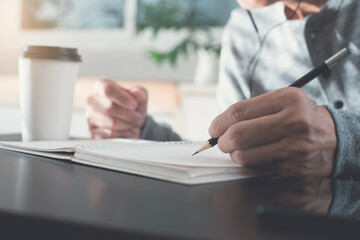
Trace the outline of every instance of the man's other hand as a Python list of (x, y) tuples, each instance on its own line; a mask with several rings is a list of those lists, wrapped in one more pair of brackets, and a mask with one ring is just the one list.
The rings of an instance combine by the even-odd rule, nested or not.
[(98, 80), (94, 85), (92, 94), (88, 97), (87, 102), (86, 116), (92, 138), (98, 139), (107, 138), (139, 138), (147, 115), (147, 103), (148, 95), (146, 90), (140, 87), (136, 87), (129, 89), (124, 89), (115, 82), (110, 80)]

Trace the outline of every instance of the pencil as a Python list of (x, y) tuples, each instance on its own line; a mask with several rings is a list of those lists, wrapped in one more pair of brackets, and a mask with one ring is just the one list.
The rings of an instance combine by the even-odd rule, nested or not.
[[(326, 71), (328, 71), (344, 57), (352, 53), (346, 48), (343, 48), (338, 52), (333, 55), (322, 63), (291, 84), (290, 83), (289, 87), (294, 87), (301, 88), (323, 73)], [(219, 137), (215, 138), (211, 138), (198, 150), (191, 156), (193, 156), (199, 153), (216, 145), (218, 141)]]
[(198, 153), (202, 151), (212, 147), (216, 145), (218, 141), (218, 138), (210, 138), (201, 148), (192, 155), (193, 156)]

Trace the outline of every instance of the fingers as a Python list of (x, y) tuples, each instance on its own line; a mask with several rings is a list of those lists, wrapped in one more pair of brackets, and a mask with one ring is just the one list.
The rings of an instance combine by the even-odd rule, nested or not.
[(146, 89), (141, 87), (134, 87), (129, 90), (130, 94), (135, 98), (138, 104), (138, 106), (136, 110), (138, 112), (142, 115), (145, 116), (147, 115), (147, 107), (148, 97), (148, 93)]
[(275, 114), (257, 118), (252, 120), (247, 120), (239, 122), (229, 127), (229, 129), (219, 138), (218, 143), (220, 150), (226, 153), (229, 153), (234, 151), (271, 143), (281, 140), (288, 132), (284, 132), (284, 128), (278, 124), (281, 118), (281, 113)]
[(147, 114), (147, 100), (148, 96), (147, 92), (144, 88), (138, 87), (127, 90), (119, 86), (116, 82), (109, 80), (103, 80), (95, 82), (94, 87), (93, 94), (88, 97), (88, 105), (86, 110), (86, 114), (91, 133), (94, 138), (120, 137), (135, 138), (140, 137), (141, 128), (145, 121)]
[(295, 88), (285, 88), (281, 89), (278, 89), (256, 97), (238, 102), (229, 107), (227, 110), (215, 118), (211, 124), (209, 129), (209, 133), (211, 137), (218, 137), (222, 135), (230, 126), (238, 122), (253, 119), (264, 116), (274, 114), (280, 111), (288, 104), (292, 102), (292, 98), (296, 99), (297, 98), (301, 99), (305, 93), (301, 89)]
[(138, 104), (136, 100), (127, 90), (119, 86), (116, 82), (109, 80), (99, 80), (101, 81), (96, 81), (94, 85), (94, 93), (100, 95), (104, 96), (112, 101), (112, 102), (130, 110), (133, 110), (137, 108)]
[(241, 150), (237, 150), (230, 153), (230, 156), (232, 160), (242, 166), (250, 167), (254, 167), (264, 165), (268, 165), (280, 162), (284, 160), (284, 156), (283, 151), (284, 145), (283, 141), (279, 141), (274, 143), (258, 146), (251, 148)]
[[(292, 157), (289, 153), (297, 151), (298, 147), (296, 142), (288, 144), (286, 139), (283, 139), (274, 143), (258, 146), (251, 148), (241, 150), (237, 150), (230, 153), (231, 159), (235, 162), (242, 166), (247, 167), (261, 167), (282, 176), (287, 177), (303, 177), (310, 176), (314, 175), (314, 171), (321, 166), (314, 165), (317, 163), (309, 161), (306, 155), (297, 155), (296, 158)], [(302, 148), (300, 145), (300, 149)]]
[(90, 129), (91, 137), (95, 139), (114, 138), (131, 138), (135, 139), (139, 138), (140, 134), (140, 129), (133, 129), (122, 131), (116, 131), (111, 129), (92, 127), (92, 126), (88, 129)]
[(97, 112), (103, 113), (105, 115), (123, 120), (127, 122), (133, 122), (137, 121), (137, 119), (141, 118), (141, 114), (136, 111), (125, 108), (113, 102), (109, 99), (103, 96), (99, 95), (97, 96), (91, 96), (87, 99), (89, 107), (89, 114), (91, 111), (91, 115), (93, 115)]
[(111, 129), (115, 131), (122, 131), (127, 130), (135, 126), (130, 122), (125, 121), (121, 119), (108, 116), (99, 112), (93, 111), (89, 108), (87, 112), (88, 118), (87, 116), (88, 124), (91, 126), (95, 126), (98, 128), (104, 128)]

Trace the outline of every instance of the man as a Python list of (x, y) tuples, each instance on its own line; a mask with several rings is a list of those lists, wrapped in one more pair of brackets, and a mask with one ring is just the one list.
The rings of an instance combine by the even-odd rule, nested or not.
[[(355, 0), (340, 1), (335, 0), (237, 0), (243, 8), (234, 11), (225, 29), (222, 46), (218, 100), (224, 112), (214, 119), (209, 129), (210, 137), (219, 137), (218, 146), (223, 152), (229, 153), (233, 161), (245, 166), (261, 166), (284, 176), (350, 176), (360, 173), (360, 118), (360, 87), (359, 83), (360, 61), (359, 55), (360, 33), (356, 28), (360, 23), (360, 18), (356, 18), (360, 10), (360, 3)], [(109, 81), (98, 82), (96, 93), (89, 98), (88, 120), (93, 137), (128, 137), (161, 140), (178, 140), (179, 136), (172, 132), (170, 128), (157, 125), (146, 113), (147, 92), (141, 88), (126, 90)], [(325, 60), (343, 47), (347, 47), (353, 55), (333, 68), (331, 72), (321, 76), (302, 89), (286, 87), (312, 68)]]

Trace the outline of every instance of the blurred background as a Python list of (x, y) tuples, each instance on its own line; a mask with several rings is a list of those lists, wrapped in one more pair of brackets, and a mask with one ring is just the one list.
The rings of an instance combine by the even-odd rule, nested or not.
[(20, 133), (20, 111), (18, 97), (17, 58), (22, 48), (27, 45), (41, 45), (71, 47), (78, 48), (83, 59), (75, 91), (71, 135), (75, 137), (89, 137), (84, 112), (87, 97), (95, 80), (99, 78), (112, 78), (125, 87), (136, 85), (145, 86), (149, 91), (149, 113), (158, 120), (169, 124), (185, 138), (193, 140), (202, 140), (208, 137), (207, 129), (212, 118), (217, 115), (216, 102), (217, 68), (222, 30), (234, 8), (238, 7), (236, 0), (63, 0), (0, 0), (0, 115), (1, 119), (0, 133)]

